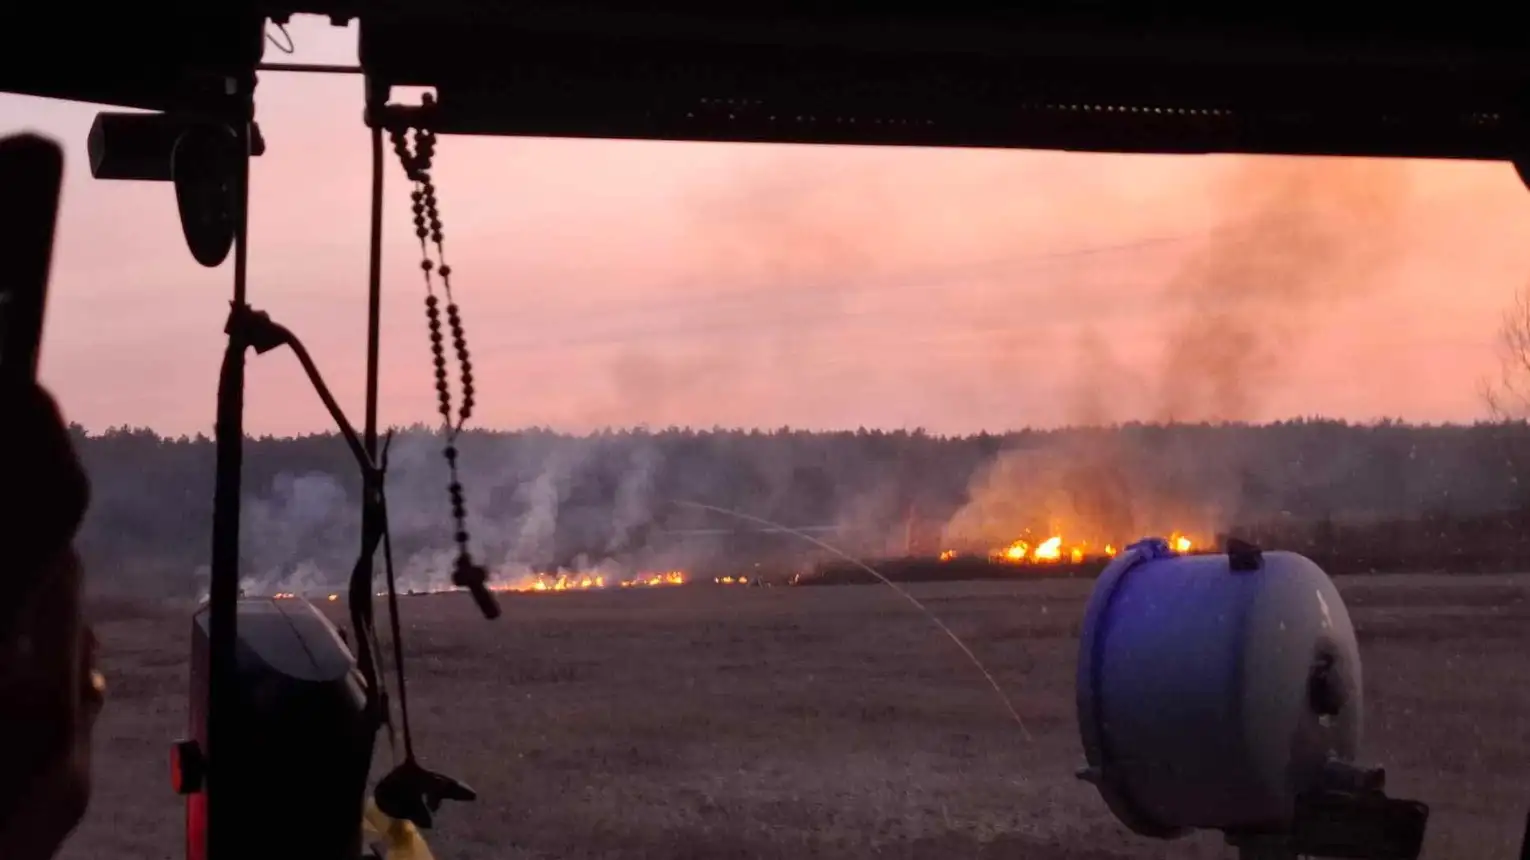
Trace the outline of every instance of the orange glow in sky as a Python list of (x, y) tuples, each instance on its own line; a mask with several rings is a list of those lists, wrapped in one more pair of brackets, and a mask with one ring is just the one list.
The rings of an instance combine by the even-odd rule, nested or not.
[[(1267, 419), (1302, 415), (1468, 422), (1484, 414), (1476, 382), (1492, 372), (1497, 317), (1530, 273), (1530, 195), (1507, 164), (1359, 165), (1225, 157), (1136, 157), (1050, 153), (443, 138), (436, 171), (449, 252), (475, 358), (480, 425), (585, 429), (605, 425), (924, 427), (939, 433), (1158, 417)], [(63, 140), (70, 155), (42, 368), (70, 417), (94, 429), (129, 423), (175, 433), (209, 432), (232, 268), (200, 269), (183, 247), (169, 186), (91, 181), (83, 146), (96, 107), (0, 96), (0, 132), (35, 128)], [(343, 403), (359, 415), (363, 359), (369, 164), (359, 78), (264, 74), (257, 111), (270, 150), (253, 164), (250, 299), (304, 338)], [(434, 416), (421, 286), (401, 171), (390, 161), (386, 220), (383, 420), (401, 425)], [(293, 359), (275, 352), (251, 360), (248, 431), (288, 435), (330, 428)], [(306, 21), (292, 27), (297, 62), (353, 61), (353, 34)], [(1294, 223), (1292, 236), (1247, 251), (1215, 245), (1230, 230), (1272, 236)], [(1380, 177), (1357, 202), (1329, 176)], [(1324, 244), (1352, 232), (1370, 251), (1351, 253)], [(1292, 296), (1270, 294), (1270, 282), (1303, 279)], [(1311, 272), (1304, 255), (1330, 255), (1339, 261)], [(1183, 378), (1201, 393), (1179, 402), (1174, 393)], [(1300, 222), (1310, 216), (1326, 225), (1312, 236)]]

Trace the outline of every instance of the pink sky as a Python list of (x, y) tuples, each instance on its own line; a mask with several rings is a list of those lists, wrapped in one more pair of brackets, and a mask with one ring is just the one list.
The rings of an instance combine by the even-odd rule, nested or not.
[[(1359, 419), (1471, 420), (1483, 414), (1476, 383), (1494, 370), (1493, 336), (1501, 310), (1530, 275), (1530, 196), (1507, 164), (1370, 165), (1260, 159), (449, 138), (440, 143), (437, 175), (448, 247), (477, 365), (481, 425), (586, 428), (599, 425), (920, 426), (943, 433), (1161, 416), (1180, 376), (1240, 374), (1235, 408), (1201, 404), (1181, 416), (1261, 419), (1317, 414)], [(184, 251), (168, 186), (91, 181), (83, 153), (93, 107), (0, 96), (0, 130), (38, 129), (65, 141), (70, 156), (42, 371), (71, 417), (94, 429), (129, 423), (175, 433), (209, 431), (231, 269), (203, 270)], [(359, 417), (364, 334), (368, 160), (359, 79), (265, 74), (258, 115), (270, 149), (253, 167), (251, 301), (303, 336), (342, 401)], [(385, 282), (383, 419), (394, 424), (431, 420), (433, 406), (421, 287), (400, 171), (390, 161)], [(248, 429), (284, 435), (328, 429), (328, 421), (290, 356), (271, 354), (251, 361)], [(293, 26), (298, 62), (353, 60), (354, 36), (314, 22)], [(1269, 217), (1295, 228), (1288, 241), (1242, 250)], [(1245, 350), (1216, 335), (1229, 318), (1259, 336)], [(1351, 234), (1372, 253), (1339, 253), (1321, 241)], [(1361, 198), (1344, 189), (1360, 178)]]

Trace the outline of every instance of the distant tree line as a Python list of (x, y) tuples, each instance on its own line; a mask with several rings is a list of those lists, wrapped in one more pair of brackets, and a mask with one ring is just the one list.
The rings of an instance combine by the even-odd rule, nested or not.
[[(845, 523), (894, 544), (912, 515), (925, 522), (942, 523), (971, 501), (973, 484), (1002, 456), (1039, 451), (1059, 459), (1094, 459), (1098, 468), (1132, 470), (1179, 499), (1230, 498), (1238, 523), (1346, 523), (1518, 516), (1530, 508), (1530, 427), (1523, 421), (1436, 426), (1387, 421), (1365, 425), (1314, 419), (1259, 425), (1132, 425), (945, 437), (914, 431), (621, 430), (576, 437), (543, 430), (467, 433), (460, 444), (475, 536), (490, 557), (540, 564), (660, 547), (654, 532), (728, 524), (702, 510), (674, 507), (671, 500), (687, 500), (734, 510), (793, 526)], [(94, 434), (74, 430), (93, 482), (93, 503), (80, 541), (97, 587), (144, 592), (191, 593), (209, 556), (215, 444), (206, 437), (165, 437), (147, 429), (117, 428)], [(359, 476), (344, 444), (332, 434), (289, 438), (252, 438), (244, 449), (245, 567), (260, 571), (315, 570), (337, 580), (349, 566), (357, 545)], [(393, 444), (388, 500), (400, 555), (422, 558), (451, 546), (444, 471), (435, 434), (421, 427), (400, 431)], [(1078, 484), (1099, 485), (1098, 470), (1081, 475)]]

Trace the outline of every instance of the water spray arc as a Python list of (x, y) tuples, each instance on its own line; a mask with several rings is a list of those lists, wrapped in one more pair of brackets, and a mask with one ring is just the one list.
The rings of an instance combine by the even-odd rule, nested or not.
[(1028, 742), (1034, 739), (1010, 698), (993, 675), (965, 642), (931, 610), (909, 592), (865, 562), (806, 532), (790, 528), (750, 514), (699, 502), (679, 500), (676, 505), (714, 513), (762, 526), (792, 535), (837, 556), (873, 576), (890, 588), (927, 618), (962, 652), (988, 683), (1017, 727)]

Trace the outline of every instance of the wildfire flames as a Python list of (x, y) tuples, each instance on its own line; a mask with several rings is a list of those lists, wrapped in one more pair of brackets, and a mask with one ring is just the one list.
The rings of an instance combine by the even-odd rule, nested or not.
[[(539, 574), (510, 583), (495, 584), (490, 586), (492, 590), (508, 592), (554, 592), (605, 589), (608, 584), (607, 577), (597, 574), (560, 574)], [(632, 578), (614, 582), (622, 588), (645, 588), (682, 585), (688, 581), (683, 571), (674, 570), (662, 572), (640, 574)]]
[[(508, 582), (490, 582), (489, 587), (491, 591), (510, 593), (563, 592), (605, 589), (611, 583), (623, 588), (647, 588), (684, 585), (688, 580), (685, 571), (673, 570), (663, 572), (643, 573), (629, 579), (611, 580), (601, 574), (541, 573), (533, 574)], [(407, 593), (442, 593), (459, 590), (451, 587), (444, 587), (423, 592), (410, 588)], [(301, 595), (293, 592), (277, 592), (271, 596), (277, 599), (295, 599)], [(326, 601), (337, 601), (340, 595), (333, 593), (324, 596)], [(377, 597), (385, 596), (387, 592), (378, 592)], [(739, 582), (746, 581), (740, 577)]]
[(514, 583), (490, 584), (491, 590), (506, 592), (531, 592), (586, 590), (604, 588), (606, 584), (604, 576), (559, 573), (555, 575), (549, 574), (537, 574), (528, 581), (524, 580)]
[[(489, 583), (490, 590), (511, 593), (540, 593), (603, 590), (609, 586), (624, 589), (642, 589), (686, 585), (690, 580), (685, 570), (641, 573), (624, 579), (609, 578), (600, 573), (534, 573), (512, 580)], [(990, 562), (1019, 566), (1057, 564), (1065, 562), (1080, 563), (1088, 559), (1114, 558), (1119, 551), (1113, 543), (1068, 542), (1063, 534), (1054, 534), (1035, 543), (1024, 537), (987, 552)], [(1188, 553), (1193, 552), (1199, 544), (1185, 533), (1174, 531), (1166, 539), (1175, 552)], [(745, 574), (713, 577), (713, 584), (731, 586), (765, 584), (763, 580)], [(971, 558), (975, 555), (948, 548), (940, 553), (939, 561), (948, 562), (964, 557)], [(277, 599), (290, 599), (300, 597), (294, 592), (280, 592), (273, 595)], [(331, 593), (325, 596), (326, 601), (337, 601), (340, 595)], [(432, 591), (449, 591), (457, 589), (445, 587)], [(410, 594), (423, 593), (410, 588)]]
[[(1007, 545), (989, 551), (988, 556), (991, 561), (1008, 564), (1040, 564), (1059, 563), (1065, 560), (1074, 563), (1079, 563), (1088, 558), (1112, 558), (1119, 552), (1113, 544), (1107, 543), (1097, 547), (1088, 542), (1066, 543), (1062, 535), (1054, 535), (1034, 544), (1025, 539), (1018, 539)], [(1169, 546), (1177, 552), (1188, 553), (1195, 549), (1196, 543), (1182, 532), (1172, 532), (1168, 539)], [(942, 561), (950, 561), (960, 556), (957, 551), (948, 549), (939, 554)]]
[(622, 581), (621, 586), (625, 588), (636, 587), (653, 587), (669, 585), (683, 585), (686, 581), (686, 577), (683, 571), (668, 571), (668, 572), (643, 575), (634, 579)]

